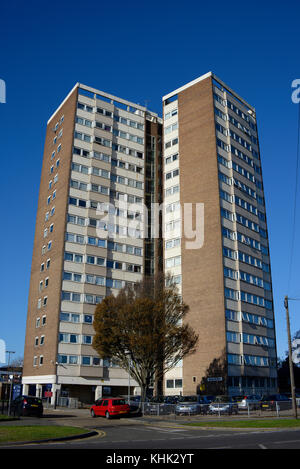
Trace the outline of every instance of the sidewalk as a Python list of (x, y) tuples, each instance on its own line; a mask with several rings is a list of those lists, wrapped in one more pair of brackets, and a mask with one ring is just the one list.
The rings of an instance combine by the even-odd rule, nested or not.
[[(88, 408), (74, 409), (70, 409), (65, 407), (49, 408), (44, 407), (44, 414), (42, 418), (30, 417), (22, 417), (18, 420), (6, 421), (0, 422), (0, 425), (56, 425), (54, 424), (79, 426), (87, 428), (92, 428), (100, 425), (104, 427), (114, 425), (143, 425), (147, 424), (162, 425), (181, 425), (186, 423), (201, 422), (217, 422), (228, 421), (262, 419), (268, 419), (277, 418), (276, 413), (270, 412), (259, 412), (249, 415), (245, 412), (241, 412), (237, 415), (210, 415), (176, 416), (175, 414), (163, 415), (132, 415), (119, 418), (106, 419), (101, 417), (96, 418), (92, 418)], [(284, 419), (292, 416), (288, 412), (286, 416), (282, 414), (279, 418)]]
[(56, 409), (44, 409), (45, 416), (69, 419), (87, 420), (89, 425), (92, 426), (93, 422), (98, 421), (110, 423), (115, 422), (118, 424), (130, 424), (131, 421), (134, 424), (140, 423), (143, 424), (158, 424), (158, 423), (178, 425), (185, 423), (213, 421), (217, 422), (224, 421), (249, 420), (280, 418), (278, 419), (293, 418), (290, 411), (282, 412), (279, 418), (276, 414), (276, 412), (264, 411), (258, 411), (249, 415), (247, 412), (241, 412), (237, 415), (203, 415), (179, 416), (174, 414), (164, 415), (136, 415), (132, 414), (128, 417), (116, 418), (107, 420), (100, 417), (96, 419), (91, 418), (89, 409), (70, 409), (61, 407)]

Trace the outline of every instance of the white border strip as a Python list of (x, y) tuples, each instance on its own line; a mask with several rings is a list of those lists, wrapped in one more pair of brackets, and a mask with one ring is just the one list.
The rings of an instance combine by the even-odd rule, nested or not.
[(212, 72), (209, 72), (205, 74), (192, 81), (168, 94), (164, 96), (163, 95), (162, 101), (164, 101), (188, 88), (205, 79), (211, 77), (215, 80), (223, 87), (233, 95), (238, 100), (247, 107), (254, 112), (255, 112), (255, 108), (247, 103), (247, 102), (234, 91), (220, 79)]
[(79, 87), (79, 83), (76, 83), (76, 84), (66, 97), (55, 111), (48, 120), (47, 122), (47, 126), (49, 123), (55, 115), (67, 100), (77, 87)]

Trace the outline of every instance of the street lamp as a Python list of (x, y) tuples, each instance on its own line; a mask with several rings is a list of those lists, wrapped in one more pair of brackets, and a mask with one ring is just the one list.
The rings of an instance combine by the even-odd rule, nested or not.
[[(13, 374), (11, 375), (9, 375), (10, 381), (9, 402), (8, 411), (8, 415), (10, 415), (11, 401), (12, 388), (13, 378)], [(10, 358), (12, 353), (13, 354), (16, 352), (14, 351), (6, 351), (7, 354), (8, 352), (8, 367), (7, 365), (8, 370), (7, 370), (9, 373), (10, 362)]]
[(130, 371), (131, 365), (130, 354), (128, 354), (128, 405), (130, 405)]
[(293, 408), (294, 416), (297, 420), (297, 405), (295, 393), (295, 389), (294, 374), (292, 356), (292, 346), (291, 341), (290, 324), (289, 315), (288, 300), (288, 296), (285, 296), (284, 303), (284, 304), (286, 311), (286, 315), (287, 329), (288, 337), (289, 359), (290, 380), (291, 386), (292, 402)]

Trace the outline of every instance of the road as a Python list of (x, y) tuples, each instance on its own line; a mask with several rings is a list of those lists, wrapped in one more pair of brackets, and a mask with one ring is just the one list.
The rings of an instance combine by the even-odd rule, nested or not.
[[(100, 435), (88, 439), (59, 442), (19, 445), (13, 445), (14, 449), (92, 449), (115, 450), (133, 450), (146, 449), (178, 450), (229, 449), (300, 449), (300, 430), (255, 430), (205, 429), (197, 427), (189, 428), (170, 422), (144, 421), (137, 419), (130, 419), (126, 418), (118, 420), (108, 421), (102, 418), (91, 419), (87, 414), (75, 415), (53, 414), (41, 419), (23, 419), (17, 423), (18, 425), (31, 424), (57, 424), (81, 426), (89, 430), (97, 430)], [(10, 444), (7, 448), (13, 449)], [(1, 449), (5, 448), (1, 444)]]
[(92, 438), (88, 440), (74, 441), (72, 442), (31, 445), (26, 447), (45, 448), (70, 449), (110, 449), (115, 450), (130, 449), (134, 450), (143, 449), (172, 449), (176, 450), (205, 449), (300, 449), (300, 431), (244, 432), (229, 431), (225, 432), (217, 431), (205, 431), (165, 429), (145, 426), (142, 429), (141, 426), (131, 427), (126, 429), (126, 433), (117, 428), (113, 428), (107, 429), (105, 436)]

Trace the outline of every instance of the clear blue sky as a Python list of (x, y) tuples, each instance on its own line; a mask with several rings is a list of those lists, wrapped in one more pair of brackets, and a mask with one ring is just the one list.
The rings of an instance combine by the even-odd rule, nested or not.
[[(7, 88), (7, 104), (0, 104), (1, 189), (3, 205), (1, 239), (2, 252), (0, 337), (6, 341), (7, 349), (16, 351), (16, 356), (23, 356), (29, 282), (43, 148), (47, 120), (77, 81), (142, 104), (146, 101), (151, 110), (161, 113), (161, 96), (211, 70), (256, 108), (258, 121), (268, 222), (275, 307), (278, 355), (283, 358), (287, 349), (287, 338), (283, 300), (285, 294), (300, 298), (299, 267), (300, 260), (299, 237), (299, 216), (297, 220), (291, 285), (287, 292), (292, 230), (297, 142), (298, 106), (291, 101), (292, 81), (300, 77), (299, 26), (300, 4), (294, 1), (276, 2), (263, 1), (237, 2), (162, 1), (142, 2), (58, 1), (44, 2), (20, 1), (4, 2), (1, 8), (1, 25), (0, 78), (5, 80)], [(300, 302), (292, 301), (290, 305), (292, 334), (300, 329)]]

